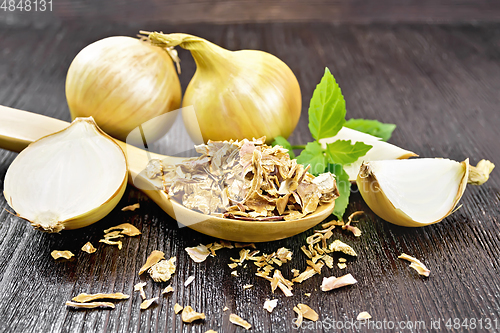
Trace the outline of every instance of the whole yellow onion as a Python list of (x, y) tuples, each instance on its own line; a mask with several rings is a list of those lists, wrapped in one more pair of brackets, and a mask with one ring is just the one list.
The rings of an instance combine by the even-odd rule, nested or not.
[(277, 136), (288, 137), (296, 127), (301, 114), (301, 94), (299, 84), (291, 69), (282, 61), (276, 57), (263, 51), (251, 50), (229, 51), (201, 38), (186, 34), (166, 34), (141, 32), (147, 35), (154, 46), (171, 47), (179, 46), (190, 51), (197, 65), (197, 69), (184, 94), (183, 107), (193, 106), (197, 119), (197, 125), (192, 120), (184, 118), (185, 125), (192, 138), (196, 138), (196, 131), (200, 130), (204, 141), (213, 140), (248, 139), (266, 136), (268, 144)]
[(115, 36), (100, 40), (89, 45), (79, 52), (69, 67), (66, 80), (66, 97), (72, 118), (92, 116), (96, 122), (105, 132), (118, 139), (132, 143), (137, 143), (141, 141), (141, 135), (130, 136), (127, 140), (127, 135), (140, 125), (147, 123), (142, 131), (147, 134), (148, 141), (157, 140), (168, 131), (174, 120), (170, 116), (159, 117), (157, 121), (147, 121), (180, 107), (181, 95), (180, 83), (171, 58), (166, 50), (153, 46), (149, 43), (135, 38), (120, 36)]

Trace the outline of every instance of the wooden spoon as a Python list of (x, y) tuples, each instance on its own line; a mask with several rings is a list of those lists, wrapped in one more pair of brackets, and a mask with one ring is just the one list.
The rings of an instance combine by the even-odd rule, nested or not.
[[(145, 174), (144, 170), (150, 159), (159, 159), (168, 164), (176, 164), (187, 158), (171, 157), (149, 152), (116, 140), (125, 152), (127, 158), (129, 175), (129, 182), (143, 192), (162, 208), (165, 212), (181, 224), (202, 233), (222, 239), (241, 242), (260, 242), (271, 241), (290, 237), (306, 230), (316, 225), (328, 217), (333, 212), (334, 202), (321, 206), (313, 213), (303, 218), (291, 221), (271, 221), (267, 222), (251, 221), (245, 221), (215, 217), (190, 210), (173, 200), (169, 199), (165, 192), (157, 189), (161, 184), (156, 180), (149, 179)], [(64, 121), (33, 113), (0, 106), (0, 148), (7, 149), (18, 153), (32, 142), (42, 137), (64, 129), (70, 124)]]

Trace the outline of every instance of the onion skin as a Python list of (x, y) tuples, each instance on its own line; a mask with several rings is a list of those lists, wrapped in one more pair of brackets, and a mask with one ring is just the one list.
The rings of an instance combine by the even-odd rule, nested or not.
[(262, 51), (252, 50), (229, 51), (201, 38), (185, 34), (170, 34), (166, 35), (154, 32), (148, 35), (152, 43), (164, 47), (178, 46), (190, 50), (198, 68), (186, 89), (183, 99), (183, 107), (193, 106), (197, 117), (198, 124), (193, 124), (193, 119), (184, 119), (185, 126), (193, 139), (197, 137), (198, 125), (204, 141), (212, 140), (216, 141), (250, 139), (266, 136), (266, 143), (271, 144), (276, 136), (288, 137), (296, 127), (301, 113), (301, 93), (299, 83), (290, 68), (275, 56)]
[[(126, 142), (128, 134), (135, 128), (147, 121), (168, 112), (179, 108), (181, 100), (181, 86), (171, 58), (165, 50), (153, 46), (146, 42), (134, 38), (122, 36), (115, 36), (103, 39), (93, 43), (84, 48), (74, 59), (69, 68), (66, 80), (66, 96), (72, 119), (92, 116), (103, 131), (120, 140)], [(169, 124), (158, 123), (156, 127), (147, 128), (147, 132), (149, 141), (154, 141), (165, 134), (173, 123), (173, 119)]]
[(441, 221), (452, 213), (464, 193), (467, 183), (469, 171), (469, 162), (468, 159), (460, 163), (465, 170), (461, 179), (459, 187), (452, 206), (448, 213), (441, 218), (437, 220), (425, 223), (415, 221), (400, 209), (396, 208), (380, 188), (376, 176), (372, 173), (369, 162), (362, 164), (356, 182), (359, 190), (365, 202), (376, 215), (385, 220), (396, 225), (407, 227), (420, 227), (437, 223)]

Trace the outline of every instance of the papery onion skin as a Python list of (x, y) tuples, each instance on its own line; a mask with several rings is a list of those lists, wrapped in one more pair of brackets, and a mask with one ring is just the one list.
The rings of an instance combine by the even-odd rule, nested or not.
[[(66, 80), (66, 97), (72, 118), (93, 116), (100, 128), (110, 135), (125, 142), (129, 133), (135, 128), (147, 121), (168, 112), (179, 108), (181, 100), (181, 86), (171, 58), (165, 50), (153, 46), (148, 43), (134, 38), (122, 36), (115, 36), (100, 40), (89, 45), (79, 52), (70, 65)], [(158, 126), (147, 129), (148, 138), (153, 141), (164, 135), (173, 123), (173, 118), (170, 123), (165, 124), (160, 122)]]
[(370, 162), (362, 163), (356, 182), (359, 190), (365, 202), (376, 215), (385, 220), (396, 225), (407, 227), (420, 227), (437, 223), (441, 221), (452, 213), (464, 193), (467, 183), (469, 171), (469, 162), (467, 158), (466, 160), (460, 163), (464, 169), (463, 175), (460, 182), (458, 190), (451, 208), (442, 218), (429, 222), (425, 223), (414, 221), (413, 219), (400, 209), (396, 208), (380, 188), (377, 180), (370, 167)]
[(262, 51), (252, 50), (229, 51), (201, 38), (185, 34), (162, 34), (154, 32), (148, 35), (153, 44), (165, 47), (178, 46), (190, 50), (198, 68), (186, 89), (183, 99), (183, 107), (194, 106), (198, 124), (192, 119), (184, 119), (185, 126), (193, 139), (197, 137), (198, 125), (204, 141), (216, 141), (250, 139), (265, 136), (269, 145), (276, 136), (288, 137), (296, 127), (301, 113), (301, 93), (299, 84), (291, 69), (282, 61), (273, 55)]
[[(63, 230), (71, 230), (85, 227), (94, 223), (100, 220), (110, 213), (116, 206), (121, 199), (127, 187), (128, 171), (125, 171), (123, 180), (119, 186), (109, 199), (104, 202), (98, 207), (84, 213), (65, 220), (44, 221), (45, 223), (38, 221), (33, 221), (24, 216), (21, 212), (17, 212), (17, 216), (28, 221), (36, 229), (50, 233), (57, 233)], [(105, 137), (120, 150), (123, 155), (125, 166), (125, 170), (127, 170), (127, 162), (122, 148), (108, 135), (101, 130), (96, 124), (93, 117), (87, 118), (78, 118), (74, 120), (70, 126), (72, 126), (81, 122), (86, 122), (95, 128), (98, 133)], [(8, 192), (7, 187), (10, 168), (15, 164), (16, 160), (14, 160), (6, 174), (5, 181), (6, 186), (3, 193), (7, 202), (12, 209), (16, 210), (13, 197)], [(68, 129), (63, 130), (38, 139), (32, 143), (18, 155), (26, 154), (29, 150), (30, 146), (33, 146), (40, 141), (50, 136), (56, 135)], [(52, 186), (50, 183), (46, 186)]]

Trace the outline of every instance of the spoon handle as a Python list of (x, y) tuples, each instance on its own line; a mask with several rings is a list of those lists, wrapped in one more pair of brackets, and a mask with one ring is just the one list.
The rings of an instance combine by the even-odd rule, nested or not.
[[(64, 121), (34, 113), (3, 106), (0, 105), (0, 149), (6, 149), (16, 152), (20, 152), (31, 143), (43, 137), (62, 130), (70, 124)], [(135, 186), (151, 198), (164, 210), (172, 216), (174, 216), (170, 201), (163, 191), (158, 191), (154, 184), (149, 178), (145, 176), (144, 169), (151, 158), (159, 159), (173, 163), (177, 163), (182, 158), (176, 158), (148, 152), (115, 139), (116, 143), (120, 146), (126, 155), (129, 174), (128, 180), (130, 184)]]
[(0, 105), (0, 148), (10, 150), (18, 153), (31, 143), (45, 136), (65, 129), (69, 124), (68, 122), (45, 116)]
[[(43, 137), (62, 130), (70, 124), (64, 121), (34, 113), (3, 106), (0, 105), (0, 149), (6, 149), (16, 152), (20, 152), (31, 143)], [(180, 162), (184, 158), (176, 158), (148, 152), (115, 139), (126, 154), (130, 178), (129, 181), (133, 184), (133, 179), (138, 176), (148, 163), (151, 158), (160, 159), (172, 164)]]

